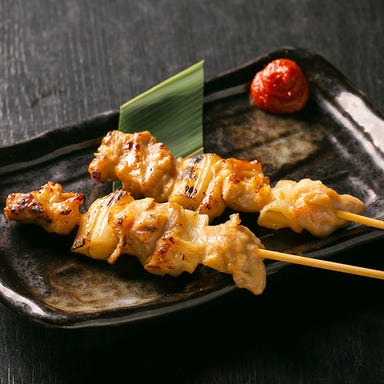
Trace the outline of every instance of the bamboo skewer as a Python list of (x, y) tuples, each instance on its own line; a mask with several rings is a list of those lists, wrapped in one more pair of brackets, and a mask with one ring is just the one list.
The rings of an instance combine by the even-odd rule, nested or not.
[[(384, 280), (384, 271), (367, 268), (318, 259), (269, 250), (259, 248), (258, 253), (263, 258), (295, 264), (339, 272), (357, 275), (360, 276), (374, 278)], [(384, 221), (345, 211), (337, 210), (336, 215), (340, 218), (349, 221), (379, 229), (384, 229)]]
[(186, 156), (185, 155), (185, 159), (191, 158), (202, 153), (203, 153), (204, 148), (203, 147), (199, 147), (199, 148), (195, 150), (195, 151), (191, 153)]
[(306, 257), (280, 252), (263, 249), (259, 248), (257, 252), (262, 258), (275, 260), (312, 267), (329, 270), (351, 274), (384, 280), (384, 271), (349, 265), (325, 260)]
[(364, 225), (380, 229), (384, 229), (384, 221), (382, 220), (371, 218), (364, 216), (352, 213), (345, 211), (337, 210), (336, 213), (338, 217), (345, 220), (350, 221)]

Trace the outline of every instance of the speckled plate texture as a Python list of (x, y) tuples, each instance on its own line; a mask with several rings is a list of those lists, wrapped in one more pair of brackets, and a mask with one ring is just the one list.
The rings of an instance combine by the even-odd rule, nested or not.
[[(235, 69), (219, 75), (205, 83), (204, 120), (204, 144), (206, 152), (215, 152), (225, 157), (234, 156), (241, 158), (260, 160), (273, 185), (280, 178), (300, 179), (305, 177), (319, 179), (339, 192), (354, 194), (366, 203), (366, 214), (371, 217), (384, 218), (384, 200), (382, 192), (384, 184), (384, 115), (337, 70), (319, 55), (298, 48), (282, 48)], [(201, 267), (193, 275), (183, 275), (178, 278), (152, 276), (142, 269), (134, 257), (123, 257), (113, 266), (70, 253), (73, 236), (63, 237), (48, 234), (38, 227), (7, 222), (1, 214), (0, 267), (0, 300), (5, 306), (30, 319), (49, 326), (70, 328), (115, 325), (151, 318), (209, 301), (236, 289), (230, 276)], [(27, 192), (38, 188), (49, 180), (61, 183), (66, 191), (80, 191), (86, 194), (88, 204), (98, 197), (110, 191), (111, 186), (95, 184), (88, 176), (87, 167), (103, 135), (118, 126), (118, 111), (110, 111), (73, 125), (60, 128), (14, 146), (0, 148), (0, 169), (1, 181), (0, 198), (2, 210), (7, 195), (12, 192)], [(260, 111), (250, 102), (248, 90), (253, 76), (271, 60), (280, 57), (292, 58), (300, 65), (308, 77), (310, 86), (310, 100), (302, 112), (289, 116), (277, 116)], [(273, 231), (256, 227), (256, 215), (241, 214), (242, 222), (253, 230), (262, 240), (266, 248), (321, 258), (334, 257), (339, 251), (384, 237), (384, 232), (353, 224), (320, 241), (307, 234), (297, 234), (287, 230)], [(286, 264), (270, 261), (267, 265), (268, 275), (276, 272)]]

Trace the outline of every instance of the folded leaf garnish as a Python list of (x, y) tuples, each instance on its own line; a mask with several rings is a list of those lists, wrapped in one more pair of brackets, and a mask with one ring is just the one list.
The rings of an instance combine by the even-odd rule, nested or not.
[(175, 157), (185, 156), (202, 152), (203, 142), (202, 116), (204, 84), (203, 60), (175, 75), (122, 105), (120, 111), (119, 130), (130, 133), (147, 130), (160, 142), (164, 142), (171, 151)]

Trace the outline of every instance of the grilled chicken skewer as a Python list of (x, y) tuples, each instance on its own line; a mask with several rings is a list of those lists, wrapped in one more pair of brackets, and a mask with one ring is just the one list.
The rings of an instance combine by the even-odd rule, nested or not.
[(214, 154), (206, 154), (186, 159), (181, 158), (175, 159), (164, 143), (159, 143), (148, 131), (128, 134), (117, 131), (110, 131), (104, 138), (89, 166), (89, 173), (93, 179), (99, 182), (121, 180), (124, 189), (130, 192), (136, 197), (151, 197), (160, 202), (175, 202), (189, 209), (208, 214), (211, 219), (220, 216), (226, 207), (242, 212), (260, 212), (259, 225), (274, 229), (289, 227), (296, 232), (308, 231), (316, 237), (324, 237), (353, 220), (363, 224), (383, 228), (383, 222), (371, 218), (369, 222), (361, 215), (365, 208), (363, 202), (348, 194), (341, 195), (316, 180), (305, 179), (298, 182), (287, 180), (280, 181), (274, 188), (270, 187), (268, 178), (263, 174), (261, 164), (255, 160), (251, 162), (232, 158), (224, 159)]
[(265, 286), (265, 268), (261, 257), (257, 254), (256, 250), (263, 247), (259, 239), (247, 228), (241, 225), (237, 214), (232, 215), (229, 221), (222, 224), (211, 226), (207, 215), (194, 212), (172, 202), (158, 203), (152, 198), (136, 200), (126, 191), (118, 190), (96, 200), (82, 217), (78, 231), (72, 247), (72, 251), (113, 263), (123, 254), (136, 256), (147, 271), (154, 274), (177, 276), (184, 272), (193, 273), (200, 263), (218, 271), (231, 274), (238, 287), (247, 289), (256, 294), (260, 294)]
[(147, 131), (129, 134), (118, 131), (110, 131), (104, 138), (88, 169), (92, 179), (99, 182), (120, 180), (124, 190), (129, 191), (135, 198), (152, 197), (158, 202), (175, 202), (188, 209), (208, 215), (210, 219), (220, 216), (227, 207), (239, 212), (257, 212), (270, 200), (270, 190), (269, 179), (263, 174), (261, 164), (257, 161), (248, 161), (231, 158), (224, 159), (214, 154), (205, 154), (185, 159), (181, 158), (175, 159), (164, 143), (158, 143), (154, 137)]
[[(121, 190), (113, 192), (94, 201), (85, 213), (79, 214), (79, 206), (84, 200), (83, 194), (74, 193), (63, 193), (60, 184), (49, 182), (39, 190), (26, 194), (12, 194), (8, 196), (5, 212), (7, 219), (37, 224), (50, 232), (65, 234), (73, 230), (74, 226), (79, 225), (71, 250), (96, 259), (105, 260), (112, 264), (123, 254), (136, 256), (147, 271), (154, 274), (177, 276), (184, 272), (193, 273), (199, 264), (204, 265), (221, 272), (231, 274), (236, 285), (241, 288), (245, 288), (256, 294), (262, 293), (266, 283), (266, 273), (263, 258), (283, 261), (375, 278), (384, 279), (384, 272), (380, 271), (266, 250), (260, 240), (247, 228), (241, 225), (238, 214), (231, 215), (230, 220), (222, 224), (211, 226), (207, 215), (194, 212), (172, 202), (158, 203), (152, 198), (136, 200), (128, 192)], [(67, 219), (68, 214), (61, 214), (57, 208), (58, 202), (64, 204), (67, 210), (73, 212), (73, 219), (70, 223)], [(15, 206), (21, 209), (22, 215), (15, 214)], [(41, 212), (53, 212), (42, 219)], [(34, 201), (27, 205), (25, 201)]]
[(79, 213), (79, 207), (84, 201), (83, 194), (71, 192), (64, 193), (60, 184), (49, 182), (38, 190), (28, 193), (15, 193), (8, 196), (4, 212), (7, 219), (40, 225), (47, 231), (63, 235), (69, 234), (75, 227), (79, 226), (72, 247), (72, 251), (92, 258), (105, 260), (112, 264), (123, 254), (136, 256), (147, 271), (154, 274), (177, 276), (184, 272), (193, 273), (200, 263), (221, 272), (231, 274), (236, 285), (241, 288), (245, 288), (256, 294), (260, 294), (264, 289), (266, 282), (266, 275), (263, 261), (256, 251), (263, 246), (259, 239), (247, 228), (241, 225), (238, 214), (233, 214), (228, 222), (213, 226), (209, 225), (209, 217), (184, 208), (173, 202), (158, 203), (152, 198), (136, 200), (128, 192), (120, 190), (111, 193), (94, 201), (85, 213)]

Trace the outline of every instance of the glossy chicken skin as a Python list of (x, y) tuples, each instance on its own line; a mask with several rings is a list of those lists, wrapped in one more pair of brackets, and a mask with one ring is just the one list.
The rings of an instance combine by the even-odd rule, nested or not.
[(126, 134), (119, 131), (111, 131), (104, 138), (94, 158), (89, 166), (89, 173), (94, 180), (101, 182), (108, 180), (121, 180), (124, 189), (132, 193), (135, 198), (142, 197), (152, 197), (159, 202), (169, 201), (178, 203), (184, 207), (208, 215), (210, 219), (220, 216), (227, 207), (244, 212), (257, 212), (270, 200), (270, 189), (269, 180), (263, 173), (261, 164), (257, 161), (248, 161), (231, 158), (224, 159), (217, 155), (208, 153), (191, 158), (181, 158), (175, 159), (165, 145), (158, 142), (148, 131), (131, 134)]
[(210, 153), (182, 160), (176, 180), (174, 188), (169, 197), (169, 201), (175, 202), (186, 208), (194, 210), (200, 213), (207, 214), (211, 219), (220, 216), (227, 207), (240, 212), (257, 212), (270, 200), (270, 190), (269, 179), (264, 176), (261, 165), (258, 161), (250, 161), (234, 159), (235, 158), (224, 159), (215, 154)]
[(358, 214), (362, 214), (364, 210), (364, 203), (357, 198), (347, 194), (340, 195), (334, 190), (326, 186), (318, 180), (303, 179), (298, 182), (290, 180), (280, 180), (272, 190), (272, 200), (264, 206), (259, 215), (258, 224), (265, 227), (273, 229), (277, 229), (289, 227), (294, 231), (299, 233), (306, 230), (317, 237), (325, 237), (337, 229), (349, 223), (337, 216), (337, 210), (345, 211)]
[(184, 272), (193, 273), (200, 263), (221, 272), (232, 274), (237, 287), (246, 288), (255, 294), (259, 294), (265, 289), (266, 277), (264, 263), (257, 253), (257, 249), (263, 247), (258, 238), (251, 231), (240, 225), (238, 214), (232, 215), (228, 222), (215, 226), (210, 226), (208, 216), (186, 209), (172, 202), (158, 203), (152, 198), (135, 200), (125, 191), (116, 191), (95, 201), (81, 219), (79, 229), (72, 247), (73, 251), (94, 258), (106, 260), (112, 264), (123, 254), (136, 256), (147, 271), (154, 274), (177, 276)]
[(8, 220), (15, 220), (39, 225), (47, 231), (63, 235), (69, 234), (75, 227), (79, 226), (71, 250), (89, 257), (114, 263), (122, 254), (136, 256), (147, 271), (157, 275), (165, 275), (178, 276), (184, 272), (193, 273), (200, 263), (221, 272), (231, 274), (238, 287), (245, 288), (258, 295), (263, 292), (266, 282), (266, 274), (263, 260), (257, 255), (257, 250), (264, 247), (259, 239), (248, 229), (240, 225), (240, 220), (237, 214), (232, 215), (226, 223), (214, 226), (209, 226), (209, 216), (185, 209), (178, 204), (170, 202), (158, 203), (152, 198), (135, 200), (128, 191), (118, 190), (95, 200), (86, 212), (80, 214), (79, 207), (84, 201), (84, 196), (80, 193), (63, 193), (61, 184), (49, 182), (39, 190), (24, 194), (16, 193), (9, 195), (4, 212)]
[(69, 234), (78, 224), (80, 217), (79, 207), (83, 204), (85, 199), (83, 193), (70, 192), (66, 193), (62, 192), (62, 185), (49, 181), (38, 190), (27, 193), (13, 193), (9, 195), (6, 200), (6, 206), (4, 209), (4, 213), (7, 219), (28, 223), (38, 224), (47, 231), (63, 235)]
[(99, 182), (121, 180), (123, 189), (129, 191), (135, 198), (148, 197), (153, 197), (156, 201), (161, 202), (167, 201), (169, 195), (172, 190), (177, 172), (177, 163), (172, 154), (163, 143), (158, 143), (154, 137), (147, 131), (133, 134), (126, 134), (115, 130), (107, 133), (102, 142), (94, 158), (89, 165), (88, 170), (92, 179)]

